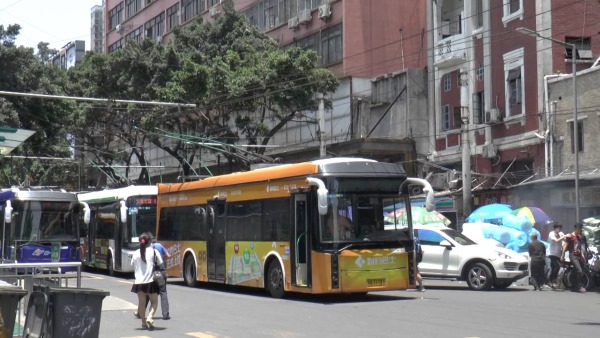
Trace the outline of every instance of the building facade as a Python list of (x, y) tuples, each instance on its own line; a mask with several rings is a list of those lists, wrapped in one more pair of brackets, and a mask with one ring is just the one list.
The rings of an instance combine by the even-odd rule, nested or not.
[(90, 39), (91, 43), (90, 50), (97, 53), (105, 53), (104, 36), (104, 21), (105, 23), (104, 14), (104, 6), (95, 5), (91, 9), (91, 16)]
[[(506, 190), (496, 194), (494, 189), (511, 187), (557, 175), (572, 167), (572, 156), (567, 153), (551, 155), (550, 143), (562, 140), (550, 127), (564, 129), (563, 148), (569, 144), (568, 128), (570, 121), (551, 118), (549, 83), (572, 72), (570, 44), (576, 46), (576, 67), (579, 72), (591, 67), (600, 51), (597, 23), (600, 15), (600, 6), (597, 2), (566, 0), (472, 0), (403, 1), (395, 0), (235, 0), (235, 9), (244, 13), (251, 23), (279, 42), (281, 47), (295, 46), (316, 49), (322, 63), (340, 79), (340, 87), (331, 96), (334, 108), (325, 114), (326, 142), (330, 154), (364, 156), (403, 164), (411, 174), (430, 178), (439, 189), (447, 189), (464, 169), (473, 172), (473, 190), (486, 188), (485, 196), (474, 195), (473, 206), (494, 201), (514, 200)], [(222, 12), (220, 0), (105, 0), (106, 53), (110, 53), (123, 47), (127, 42), (150, 38), (168, 43), (174, 27), (188, 24), (200, 15), (208, 22), (218, 19)], [(285, 159), (302, 160), (318, 157), (318, 147), (316, 124), (298, 123), (288, 125), (271, 140), (276, 147), (270, 154)], [(470, 168), (462, 168), (463, 150), (462, 141), (468, 141)], [(584, 123), (581, 136), (587, 145), (592, 129)], [(169, 157), (158, 152), (152, 162), (165, 164)], [(543, 39), (523, 34), (518, 28), (526, 28), (539, 34)], [(306, 117), (315, 121), (315, 112), (306, 112)], [(518, 201), (535, 203), (535, 199), (527, 197)], [(582, 158), (584, 162), (591, 158), (585, 153)], [(586, 153), (590, 147), (584, 147), (581, 152)]]
[(49, 61), (50, 64), (61, 67), (67, 69), (73, 66), (82, 62), (85, 55), (85, 41), (81, 40), (76, 40), (68, 43), (59, 50), (58, 53), (52, 56)]
[[(423, 113), (427, 108), (427, 67), (426, 2), (387, 0), (248, 0), (234, 2), (236, 10), (243, 12), (250, 22), (271, 37), (277, 40), (282, 48), (296, 47), (316, 49), (322, 65), (330, 69), (341, 81), (336, 93), (330, 93), (334, 109), (325, 113), (326, 147), (330, 156), (362, 156), (403, 164), (412, 175), (422, 175), (422, 167), (416, 165), (418, 157), (425, 159), (430, 148), (428, 144), (429, 116)], [(216, 20), (223, 14), (219, 0), (105, 0), (105, 42), (107, 54), (120, 49), (128, 42), (152, 39), (167, 43), (172, 37), (172, 32), (175, 27), (189, 24), (199, 16), (209, 22)], [(269, 148), (268, 154), (288, 162), (319, 158), (319, 143), (315, 112), (303, 112), (304, 121), (290, 123), (272, 138), (273, 148)], [(151, 153), (151, 162), (169, 167), (170, 156), (157, 149)], [(203, 163), (217, 163), (217, 159), (211, 159), (202, 154)], [(150, 175), (165, 175), (157, 169)]]

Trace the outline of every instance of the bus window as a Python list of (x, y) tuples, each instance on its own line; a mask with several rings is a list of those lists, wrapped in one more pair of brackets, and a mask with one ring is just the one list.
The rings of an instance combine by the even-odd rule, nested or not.
[(275, 241), (285, 241), (289, 240), (290, 233), (289, 218), (290, 208), (289, 203), (289, 199), (269, 199), (264, 201), (264, 209), (262, 236), (264, 240)]

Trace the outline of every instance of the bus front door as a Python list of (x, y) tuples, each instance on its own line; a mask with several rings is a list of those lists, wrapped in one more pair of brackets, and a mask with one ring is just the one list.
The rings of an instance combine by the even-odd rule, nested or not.
[(310, 238), (308, 223), (307, 194), (294, 194), (294, 232), (293, 251), (294, 255), (293, 262), (293, 268), (295, 272), (292, 276), (293, 285), (309, 287), (310, 285), (310, 250), (309, 248)]
[(225, 282), (225, 211), (225, 205), (223, 200), (216, 200), (209, 202), (209, 234), (207, 246), (208, 255), (207, 260), (208, 279), (212, 282)]

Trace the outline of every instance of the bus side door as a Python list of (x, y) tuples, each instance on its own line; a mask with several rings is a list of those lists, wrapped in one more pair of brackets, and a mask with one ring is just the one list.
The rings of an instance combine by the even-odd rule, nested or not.
[(294, 208), (294, 225), (292, 246), (293, 258), (292, 262), (293, 266), (292, 283), (299, 286), (310, 286), (310, 249), (309, 245), (310, 241), (310, 237), (308, 222), (308, 217), (307, 194), (293, 194)]
[(209, 231), (207, 247), (208, 255), (207, 266), (209, 281), (221, 282), (225, 282), (225, 224), (226, 220), (225, 215), (225, 200), (214, 200), (209, 202), (209, 218), (208, 225)]

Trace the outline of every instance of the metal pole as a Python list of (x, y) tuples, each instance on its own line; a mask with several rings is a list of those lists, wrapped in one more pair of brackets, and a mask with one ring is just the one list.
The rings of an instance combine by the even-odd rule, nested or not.
[(573, 104), (574, 112), (573, 114), (574, 124), (573, 128), (575, 157), (575, 196), (576, 218), (576, 222), (580, 222), (580, 204), (579, 181), (579, 139), (578, 116), (577, 79), (576, 59), (577, 51), (576, 45), (572, 43), (572, 59), (573, 95)]
[[(463, 208), (463, 215), (465, 219), (471, 212), (471, 198), (472, 194), (471, 179), (471, 173), (470, 169), (471, 165), (471, 158), (469, 131), (470, 116), (469, 109), (469, 96), (468, 77), (469, 75), (466, 69), (461, 69), (460, 75), (461, 95), (461, 122), (462, 120), (461, 133), (462, 161)], [(461, 225), (456, 229), (460, 229)]]
[(324, 101), (323, 94), (318, 94), (319, 104), (318, 103), (319, 111), (319, 132), (320, 154), (320, 158), (325, 158), (326, 156), (325, 140), (324, 121)]

